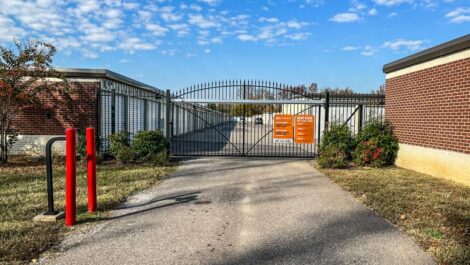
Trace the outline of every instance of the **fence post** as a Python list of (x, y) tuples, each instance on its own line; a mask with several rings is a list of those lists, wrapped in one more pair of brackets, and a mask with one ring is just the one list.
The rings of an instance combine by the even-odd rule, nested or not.
[(167, 149), (168, 153), (170, 151), (171, 137), (171, 127), (170, 129), (171, 124), (170, 120), (171, 116), (171, 109), (172, 111), (171, 102), (171, 93), (169, 89), (167, 89), (166, 92), (166, 119), (165, 124), (167, 143), (168, 144)]
[(361, 132), (363, 125), (363, 105), (361, 104), (359, 105), (358, 106), (358, 132)]
[(144, 99), (144, 118), (143, 116), (144, 120), (144, 130), (148, 130), (148, 114), (149, 106), (148, 108), (149, 101), (146, 99)]
[(325, 96), (325, 105), (324, 103), (325, 113), (325, 130), (328, 130), (329, 128), (329, 116), (330, 98), (330, 93), (327, 89)]
[(75, 224), (76, 220), (76, 130), (72, 128), (68, 128), (66, 131), (66, 187), (65, 194), (66, 198), (65, 211), (65, 222), (67, 226), (71, 226)]
[(116, 131), (116, 94), (114, 89), (112, 89), (111, 94), (111, 132), (113, 135)]
[(87, 128), (86, 131), (87, 155), (87, 164), (88, 186), (88, 212), (96, 212), (97, 206), (96, 178), (96, 153), (95, 136), (95, 132), (94, 128)]
[[(242, 124), (243, 128), (242, 135), (242, 153), (244, 157), (245, 155), (245, 125), (247, 121), (246, 120), (246, 104), (243, 104), (243, 119)], [(243, 85), (243, 100), (247, 99), (246, 98), (246, 84), (244, 80)]]

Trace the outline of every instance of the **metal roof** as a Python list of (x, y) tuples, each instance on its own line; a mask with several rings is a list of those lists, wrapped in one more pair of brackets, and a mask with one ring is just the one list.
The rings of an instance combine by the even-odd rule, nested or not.
[(398, 70), (443, 56), (463, 50), (470, 48), (470, 34), (461, 37), (442, 44), (436, 46), (412, 55), (398, 60), (387, 64), (383, 66), (383, 73), (389, 73)]
[(68, 68), (57, 68), (56, 70), (62, 73), (67, 77), (72, 78), (104, 78), (113, 80), (125, 83), (129, 85), (148, 90), (151, 90), (158, 93), (163, 93), (163, 91), (157, 88), (143, 83), (133, 79), (114, 72), (106, 69), (90, 69)]

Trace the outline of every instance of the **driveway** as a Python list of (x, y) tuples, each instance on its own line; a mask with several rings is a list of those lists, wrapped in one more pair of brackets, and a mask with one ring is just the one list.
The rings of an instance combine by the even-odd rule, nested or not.
[(258, 157), (256, 156), (295, 157), (304, 157), (309, 158), (313, 156), (317, 147), (318, 139), (315, 139), (315, 144), (273, 143), (273, 124), (257, 124), (253, 122), (248, 122), (245, 124), (238, 122), (228, 122), (214, 127), (203, 129), (185, 134), (173, 136), (172, 139), (171, 152), (175, 154), (191, 156), (196, 155), (221, 155), (242, 156), (240, 155)]
[(256, 264), (434, 264), (430, 256), (390, 224), (359, 203), (348, 193), (342, 190), (323, 175), (317, 172), (307, 160), (289, 160), (245, 158), (202, 158), (185, 160), (175, 174), (161, 184), (134, 196), (120, 209), (114, 211), (111, 219), (82, 235), (76, 234), (68, 238), (62, 246), (65, 251), (50, 263), (57, 264)]

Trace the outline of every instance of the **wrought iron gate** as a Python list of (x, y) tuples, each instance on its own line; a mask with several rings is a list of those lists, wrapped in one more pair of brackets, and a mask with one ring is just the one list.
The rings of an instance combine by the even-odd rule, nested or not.
[[(294, 87), (271, 82), (251, 81), (224, 81), (192, 86), (173, 94), (169, 103), (168, 119), (169, 123), (167, 134), (170, 140), (170, 150), (173, 155), (202, 156), (252, 156), (275, 157), (314, 157), (317, 151), (322, 129), (321, 118), (322, 107), (324, 100), (320, 94), (307, 94), (304, 88)], [(309, 133), (314, 135), (314, 143), (295, 143), (295, 141), (274, 142), (273, 133), (274, 117), (281, 114), (290, 115), (295, 118), (301, 115), (314, 115), (314, 126)], [(170, 98), (169, 92), (166, 97)]]

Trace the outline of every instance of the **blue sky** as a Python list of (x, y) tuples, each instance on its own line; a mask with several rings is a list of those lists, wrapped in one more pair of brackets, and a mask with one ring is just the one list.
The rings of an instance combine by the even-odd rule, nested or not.
[(367, 92), (385, 82), (381, 71), (383, 64), (466, 34), (470, 33), (470, 0), (345, 0), (341, 1), (319, 0), (197, 0), (189, 1), (163, 0), (131, 1), (109, 0), (84, 0), (80, 1), (40, 0), (30, 1), (0, 0), (0, 44), (7, 45), (14, 39), (35, 38), (54, 43), (59, 49), (54, 62), (58, 67), (90, 68), (106, 68), (160, 88), (176, 90), (195, 83), (229, 79), (251, 79), (275, 81), (291, 85), (308, 84), (315, 82), (321, 87), (349, 87), (360, 92)]

